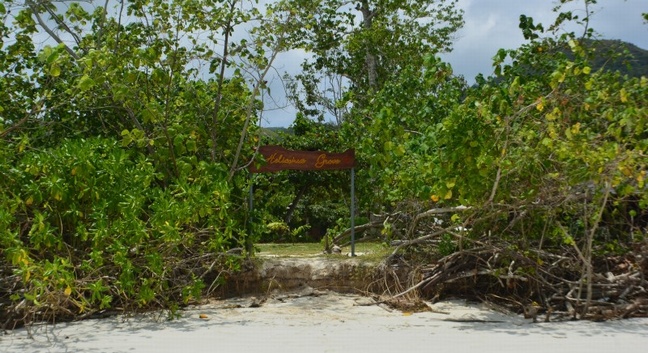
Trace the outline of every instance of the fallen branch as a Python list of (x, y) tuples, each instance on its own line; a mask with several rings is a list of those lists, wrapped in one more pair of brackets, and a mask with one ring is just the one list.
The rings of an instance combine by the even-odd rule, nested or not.
[[(424, 243), (429, 241), (434, 238), (447, 233), (455, 237), (459, 240), (460, 244), (460, 251), (463, 251), (462, 245), (464, 238), (464, 236), (456, 232), (457, 228), (463, 227), (463, 225), (459, 226), (453, 226), (441, 229), (435, 232), (410, 240), (402, 240), (398, 242), (391, 243), (396, 246), (393, 252), (392, 251), (392, 256), (396, 255), (402, 247), (414, 245)], [(474, 241), (476, 244), (483, 245), (483, 243), (479, 241)]]
[(382, 228), (384, 227), (383, 223), (373, 222), (375, 223), (369, 223), (357, 226), (353, 228), (349, 228), (344, 231), (334, 238), (332, 242), (336, 244), (339, 242), (344, 238), (350, 235), (352, 230), (357, 234), (358, 233), (371, 229), (378, 228)]
[(412, 222), (409, 228), (408, 233), (408, 237), (411, 237), (413, 233), (421, 219), (422, 219), (436, 215), (443, 214), (459, 212), (463, 212), (472, 208), (464, 206), (456, 206), (458, 207), (435, 208), (424, 212), (417, 215)]

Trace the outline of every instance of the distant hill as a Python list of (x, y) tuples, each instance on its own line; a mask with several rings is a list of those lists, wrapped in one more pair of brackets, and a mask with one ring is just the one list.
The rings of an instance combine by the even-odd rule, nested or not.
[(636, 45), (619, 40), (591, 40), (589, 44), (596, 49), (597, 54), (592, 60), (592, 68), (597, 70), (601, 68), (607, 71), (618, 71), (623, 74), (626, 74), (632, 77), (639, 77), (644, 76), (648, 77), (648, 51), (638, 47)]
[(283, 132), (284, 133), (292, 133), (292, 129), (287, 127), (265, 127), (261, 129), (268, 134), (275, 134)]
[[(618, 72), (622, 75), (632, 77), (648, 77), (648, 50), (640, 48), (633, 44), (619, 40), (586, 40), (584, 45), (595, 49), (595, 53), (594, 57), (590, 59), (590, 65), (595, 72), (601, 69), (610, 72)], [(520, 65), (517, 70), (519, 75), (531, 77), (536, 77), (546, 75), (545, 68), (539, 68), (526, 65)], [(563, 55), (572, 61), (574, 57), (572, 51), (565, 43), (564, 46), (556, 47), (549, 50), (550, 53)], [(489, 78), (491, 82), (499, 83), (503, 78), (494, 76)]]
[(278, 143), (283, 140), (283, 136), (290, 135), (294, 134), (293, 129), (289, 127), (262, 127), (260, 130), (260, 136), (262, 140), (263, 144), (274, 144)]
[(267, 137), (273, 139), (277, 139), (283, 134), (293, 134), (293, 129), (289, 127), (261, 127), (260, 132), (261, 136)]

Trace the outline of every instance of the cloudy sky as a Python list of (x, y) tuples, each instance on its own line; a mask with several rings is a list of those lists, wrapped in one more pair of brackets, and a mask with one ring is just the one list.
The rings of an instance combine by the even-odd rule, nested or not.
[[(491, 59), (500, 48), (515, 49), (525, 42), (518, 25), (521, 13), (534, 18), (535, 23), (541, 22), (547, 29), (557, 15), (551, 10), (559, 2), (555, 0), (459, 0), (459, 7), (465, 11), (465, 25), (457, 34), (453, 52), (443, 55), (443, 59), (451, 64), (456, 74), (462, 75), (471, 83), (477, 74), (482, 73), (487, 76), (492, 73)], [(634, 44), (644, 49), (648, 49), (648, 25), (644, 23), (641, 13), (648, 13), (648, 0), (600, 0), (589, 9), (594, 11), (591, 26), (602, 39), (620, 39)], [(294, 110), (288, 107), (267, 111), (264, 116), (263, 126), (288, 126), (294, 118)], [(293, 52), (280, 58), (278, 62), (278, 72), (291, 72), (297, 68), (304, 56)], [(584, 8), (581, 1), (569, 8), (582, 17)], [(279, 97), (280, 85), (276, 80), (273, 95)], [(583, 29), (571, 27), (563, 30), (581, 33)], [(277, 98), (281, 106), (283, 99)]]
[[(521, 13), (534, 18), (535, 23), (541, 22), (547, 29), (557, 15), (551, 9), (559, 2), (550, 0), (459, 0), (459, 6), (465, 11), (465, 24), (458, 34), (453, 52), (443, 56), (445, 60), (451, 63), (456, 74), (462, 74), (469, 82), (479, 73), (486, 75), (492, 73), (491, 60), (499, 48), (514, 49), (524, 43), (524, 39), (518, 27)], [(644, 24), (640, 13), (648, 13), (648, 0), (600, 0), (589, 9), (594, 11), (591, 26), (602, 39), (620, 39), (634, 44), (644, 49), (648, 49), (648, 25)], [(570, 8), (582, 17), (584, 8), (581, 1)], [(572, 27), (564, 30), (582, 33), (582, 28)]]

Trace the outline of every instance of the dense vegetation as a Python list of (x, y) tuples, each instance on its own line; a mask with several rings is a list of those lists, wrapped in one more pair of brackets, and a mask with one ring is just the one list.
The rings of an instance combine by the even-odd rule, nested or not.
[[(0, 3), (0, 244), (0, 324), (8, 327), (35, 320), (86, 316), (105, 310), (174, 309), (208, 294), (236, 271), (259, 239), (279, 241), (327, 237), (333, 239), (344, 230), (348, 216), (348, 176), (344, 173), (282, 173), (255, 177), (255, 212), (248, 210), (249, 166), (260, 143), (280, 143), (289, 148), (338, 151), (356, 148), (359, 222), (377, 226), (381, 240), (401, 245), (395, 250), (423, 265), (439, 260), (468, 264), (495, 283), (507, 280), (495, 293), (508, 292), (546, 305), (570, 304), (587, 318), (599, 273), (628, 274), (630, 290), (615, 295), (628, 303), (645, 297), (645, 274), (648, 270), (648, 188), (645, 183), (648, 146), (648, 81), (639, 58), (625, 61), (634, 69), (625, 74), (597, 61), (608, 53), (594, 45), (590, 28), (582, 34), (557, 32), (562, 21), (588, 22), (556, 7), (557, 21), (547, 29), (522, 15), (520, 26), (528, 42), (517, 50), (500, 50), (494, 57), (495, 74), (470, 87), (435, 55), (451, 49), (453, 34), (464, 23), (454, 1), (362, 0), (353, 2), (285, 0), (263, 7), (236, 0), (107, 1), (105, 7), (76, 2), (11, 0)], [(300, 48), (312, 54), (303, 64), (303, 72), (287, 81), (288, 95), (299, 111), (289, 134), (263, 132), (256, 126), (268, 93), (267, 79), (278, 53)], [(433, 268), (426, 284), (443, 281)], [(459, 267), (445, 279), (456, 280), (465, 267)], [(333, 117), (336, 124), (322, 124), (325, 117)], [(633, 314), (647, 310), (637, 303)], [(610, 62), (620, 61), (614, 49)]]
[(593, 56), (592, 61), (592, 67), (595, 69), (602, 69), (606, 71), (619, 72), (626, 74), (632, 77), (637, 77), (648, 76), (648, 51), (638, 47), (630, 43), (626, 43), (618, 40), (598, 40), (590, 41), (588, 45), (594, 47), (596, 51)]

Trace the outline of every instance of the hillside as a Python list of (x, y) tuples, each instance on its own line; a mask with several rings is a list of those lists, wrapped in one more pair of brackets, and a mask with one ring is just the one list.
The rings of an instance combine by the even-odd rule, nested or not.
[(648, 76), (648, 50), (640, 48), (633, 44), (618, 40), (596, 40), (591, 43), (596, 49), (597, 55), (592, 60), (594, 69), (604, 68), (610, 71), (618, 71), (629, 76), (634, 77)]

